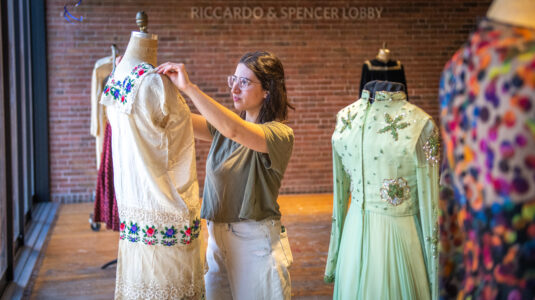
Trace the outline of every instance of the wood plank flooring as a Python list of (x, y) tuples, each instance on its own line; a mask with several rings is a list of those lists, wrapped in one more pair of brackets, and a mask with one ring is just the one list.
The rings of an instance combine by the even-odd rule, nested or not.
[[(32, 277), (33, 282), (25, 293), (25, 299), (113, 299), (115, 282), (115, 265), (102, 271), (100, 267), (105, 263), (116, 258), (118, 241), (118, 233), (104, 229), (94, 233), (89, 226), (88, 217), (93, 208), (92, 203), (62, 205), (59, 209), (57, 221), (49, 238), (47, 247)], [(291, 269), (292, 289), (293, 299), (331, 299), (333, 286), (322, 282), (329, 241), (332, 209), (332, 194), (321, 194), (319, 195), (287, 195), (279, 197), (279, 202), (283, 216), (282, 221), (287, 228), (294, 259), (294, 263)]]

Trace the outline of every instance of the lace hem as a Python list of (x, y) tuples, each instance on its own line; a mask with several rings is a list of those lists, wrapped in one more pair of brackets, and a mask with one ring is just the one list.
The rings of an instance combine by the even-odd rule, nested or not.
[(144, 209), (132, 207), (123, 207), (119, 209), (119, 216), (121, 220), (134, 220), (138, 222), (148, 224), (152, 224), (160, 227), (174, 224), (183, 226), (185, 225), (189, 225), (192, 220), (199, 218), (199, 209), (195, 207), (196, 208), (190, 208), (190, 211), (179, 211), (175, 213), (164, 212), (156, 211), (151, 211)]
[(149, 283), (125, 281), (118, 277), (116, 281), (115, 295), (115, 299), (193, 299), (203, 299), (204, 295), (204, 287), (202, 278), (196, 282), (189, 283), (178, 283), (173, 285), (169, 284), (164, 285), (155, 280), (151, 280)]

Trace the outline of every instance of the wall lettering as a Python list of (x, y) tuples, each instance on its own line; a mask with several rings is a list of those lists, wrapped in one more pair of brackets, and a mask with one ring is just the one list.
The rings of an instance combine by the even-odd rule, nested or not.
[(190, 19), (217, 20), (259, 20), (263, 19), (272, 20), (336, 20), (359, 21), (381, 19), (385, 7), (296, 7), (292, 6), (274, 7), (268, 7), (266, 8), (258, 6), (253, 7), (243, 6), (206, 6), (204, 7), (192, 7), (190, 13)]

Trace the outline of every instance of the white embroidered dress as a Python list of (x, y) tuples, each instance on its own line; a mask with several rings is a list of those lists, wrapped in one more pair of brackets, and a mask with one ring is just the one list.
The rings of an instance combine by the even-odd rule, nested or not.
[(98, 170), (100, 166), (100, 161), (104, 143), (104, 134), (106, 129), (107, 121), (105, 109), (100, 103), (100, 97), (101, 97), (104, 85), (104, 81), (111, 72), (113, 68), (113, 61), (111, 56), (98, 59), (93, 67), (91, 86), (91, 108), (90, 133), (95, 137), (96, 155), (96, 169)]
[(120, 218), (120, 234), (115, 295), (115, 299), (201, 299), (204, 293), (203, 275), (204, 271), (204, 259), (201, 252), (200, 226), (198, 188), (196, 173), (194, 140), (189, 108), (169, 79), (154, 72), (154, 68), (150, 64), (142, 63), (129, 70), (112, 74), (105, 87), (101, 101), (106, 106), (108, 118), (112, 128), (112, 141), (115, 190)]

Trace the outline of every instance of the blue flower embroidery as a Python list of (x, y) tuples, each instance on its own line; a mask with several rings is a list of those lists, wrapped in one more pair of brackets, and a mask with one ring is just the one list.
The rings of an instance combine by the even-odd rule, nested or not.
[(134, 81), (153, 68), (150, 64), (142, 63), (134, 68), (129, 75), (126, 76), (122, 82), (120, 80), (116, 81), (113, 77), (113, 74), (111, 75), (112, 79), (108, 82), (104, 88), (104, 95), (111, 95), (115, 101), (119, 101), (124, 104), (128, 103), (127, 102), (127, 95), (132, 92), (135, 83)]
[(135, 234), (137, 235), (139, 229), (137, 223), (134, 223), (130, 222), (129, 234)]

